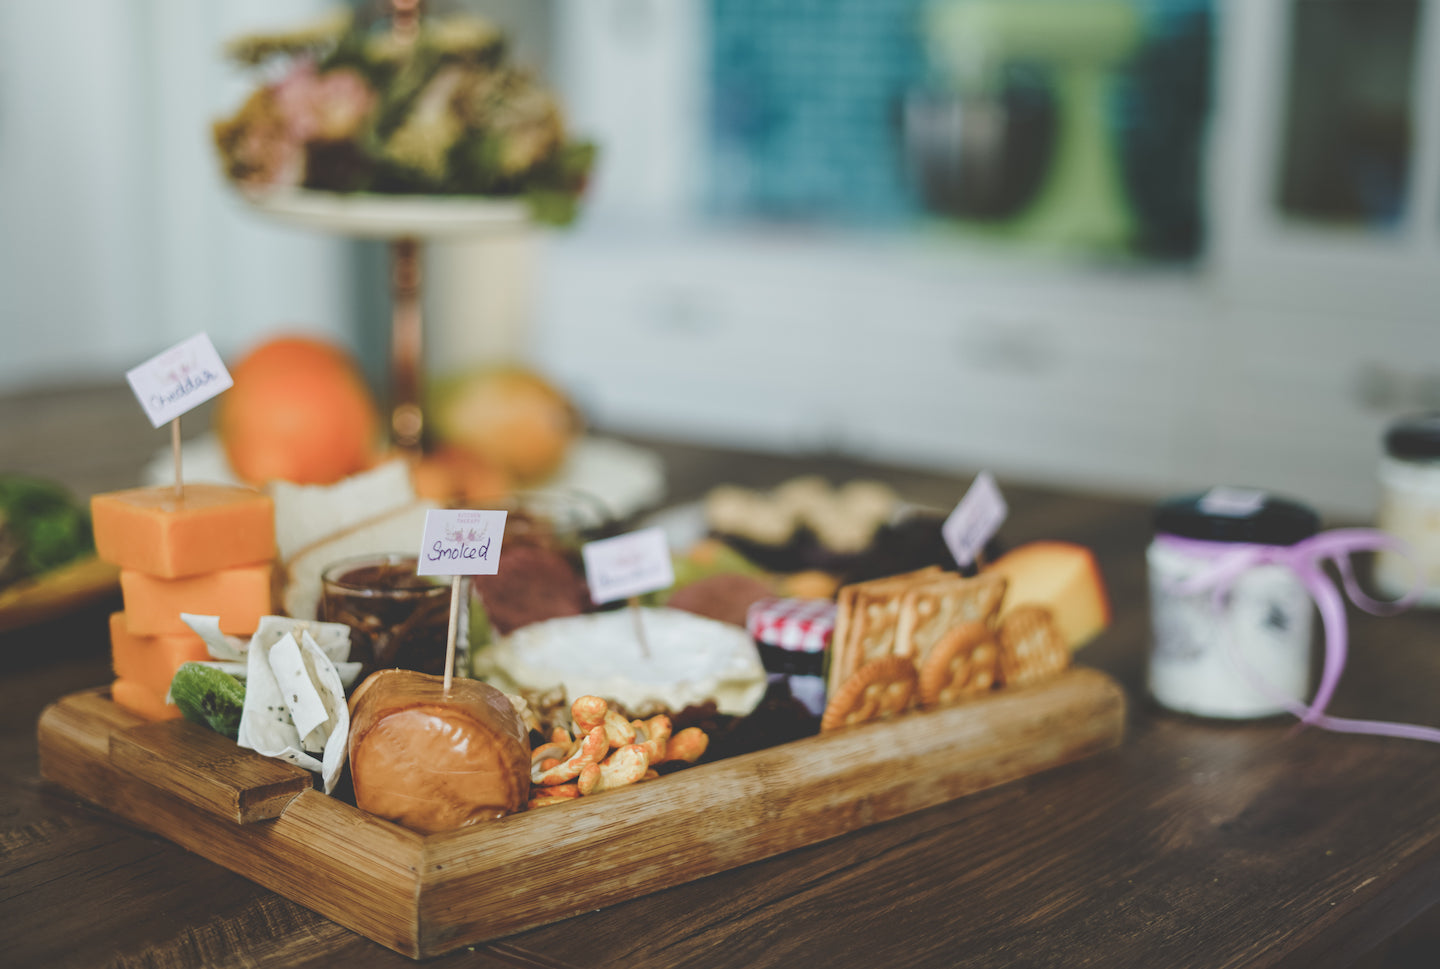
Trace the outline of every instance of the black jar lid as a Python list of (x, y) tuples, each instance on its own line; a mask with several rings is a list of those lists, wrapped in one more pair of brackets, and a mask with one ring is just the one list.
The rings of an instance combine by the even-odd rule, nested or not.
[(1320, 523), (1317, 513), (1301, 503), (1253, 489), (1218, 487), (1205, 492), (1165, 500), (1157, 507), (1154, 523), (1156, 532), (1206, 541), (1248, 543), (1275, 545), (1291, 545), (1317, 534)]
[(1396, 459), (1425, 461), (1440, 459), (1440, 413), (1427, 413), (1398, 419), (1388, 427), (1384, 440), (1387, 453)]

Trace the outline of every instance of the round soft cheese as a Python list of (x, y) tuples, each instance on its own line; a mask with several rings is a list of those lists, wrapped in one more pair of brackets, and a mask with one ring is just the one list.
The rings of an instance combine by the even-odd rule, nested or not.
[(479, 653), (475, 660), (475, 673), (506, 692), (564, 690), (566, 704), (585, 694), (605, 697), (640, 717), (660, 712), (672, 713), (713, 701), (719, 714), (744, 717), (755, 709), (766, 690), (767, 675), (750, 634), (738, 627), (674, 609), (628, 607), (621, 610), (547, 620), (523, 627)]

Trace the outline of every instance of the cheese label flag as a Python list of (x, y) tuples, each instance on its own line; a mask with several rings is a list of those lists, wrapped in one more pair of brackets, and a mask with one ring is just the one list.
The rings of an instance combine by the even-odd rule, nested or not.
[(583, 544), (582, 554), (592, 601), (598, 605), (669, 587), (674, 584), (673, 565), (665, 532), (660, 527), (653, 527)]
[(131, 389), (154, 427), (158, 428), (233, 386), (233, 380), (208, 336), (202, 332), (160, 353), (128, 371), (126, 377)]
[(942, 535), (957, 564), (964, 567), (974, 562), (987, 543), (996, 533), (1008, 514), (1008, 507), (992, 475), (987, 470), (978, 474), (965, 494), (942, 526)]
[(495, 575), (498, 570), (507, 512), (500, 510), (435, 509), (427, 512), (417, 571), (417, 575)]

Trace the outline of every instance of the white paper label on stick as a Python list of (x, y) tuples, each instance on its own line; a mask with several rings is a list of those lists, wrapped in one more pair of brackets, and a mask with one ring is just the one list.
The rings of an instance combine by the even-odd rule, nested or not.
[(673, 566), (665, 533), (661, 527), (653, 527), (587, 543), (582, 546), (582, 554), (592, 601), (598, 605), (669, 587), (674, 584)]
[(967, 566), (974, 562), (986, 544), (997, 532), (1008, 514), (1008, 508), (992, 475), (987, 470), (978, 474), (965, 494), (942, 526), (942, 534), (953, 557), (960, 566)]
[(200, 333), (160, 353), (128, 371), (126, 377), (134, 394), (154, 427), (158, 428), (231, 387), (234, 382), (207, 334)]
[(492, 575), (497, 574), (507, 513), (501, 510), (472, 510), (438, 509), (427, 512), (417, 571), (419, 575)]

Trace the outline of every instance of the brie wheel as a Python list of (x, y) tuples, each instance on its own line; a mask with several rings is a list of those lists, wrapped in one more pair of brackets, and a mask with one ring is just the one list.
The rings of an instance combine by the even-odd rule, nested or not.
[[(744, 629), (682, 611), (660, 608), (625, 608), (614, 611), (553, 619), (527, 625), (481, 651), (474, 660), (474, 675), (507, 692), (543, 692), (562, 686), (567, 705), (580, 696), (593, 694), (617, 703), (636, 716), (671, 713), (713, 701), (721, 715), (744, 716), (753, 711), (764, 695), (768, 679), (753, 641)], [(637, 633), (637, 618), (646, 640), (643, 648)]]

